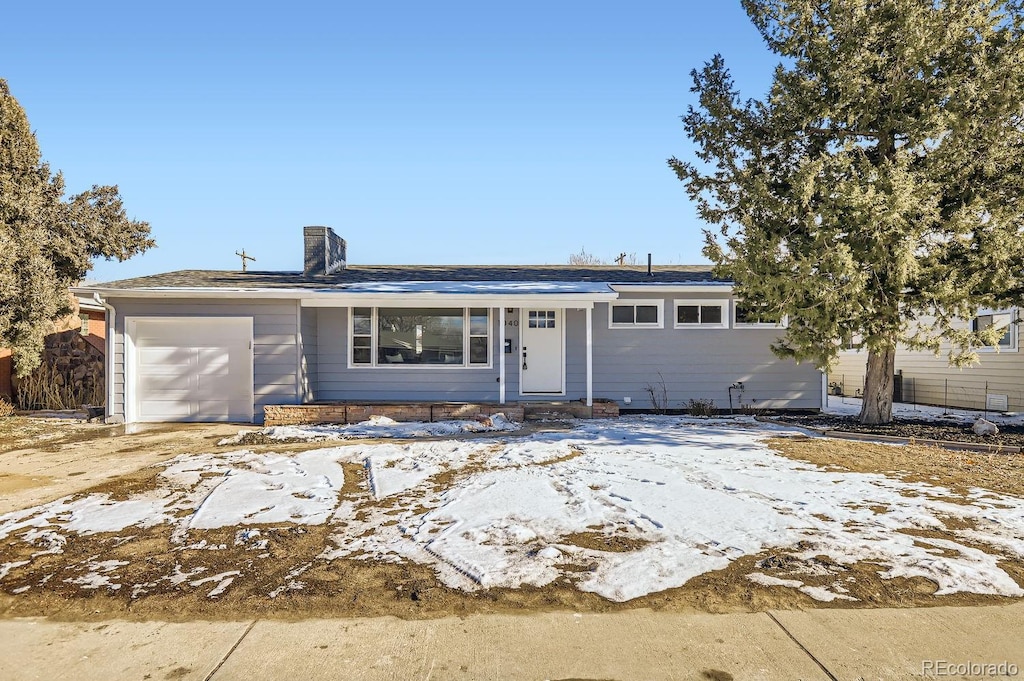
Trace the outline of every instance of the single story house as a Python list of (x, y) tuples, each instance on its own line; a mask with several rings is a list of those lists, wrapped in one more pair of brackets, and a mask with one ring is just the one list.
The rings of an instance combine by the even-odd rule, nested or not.
[(781, 329), (778, 320), (760, 318), (733, 299), (730, 282), (715, 279), (708, 266), (372, 266), (347, 264), (346, 242), (327, 227), (305, 227), (303, 272), (179, 271), (78, 288), (107, 309), (108, 421), (212, 421), (263, 422), (266, 407), (334, 402), (477, 403), (500, 405), (540, 402), (616, 403), (622, 409), (685, 408), (691, 399), (713, 401), (715, 406), (815, 410), (823, 404), (823, 377), (816, 368), (775, 358), (768, 346)]
[[(944, 343), (938, 355), (929, 351), (912, 351), (902, 347), (897, 348), (895, 363), (897, 378), (894, 392), (898, 401), (955, 408), (996, 411), (1024, 411), (1024, 357), (1019, 339), (1020, 311), (1016, 308), (995, 310), (981, 309), (974, 318), (956, 321), (956, 325), (964, 329), (981, 330), (994, 326), (1004, 331), (996, 347), (978, 348), (979, 363), (973, 366), (960, 368), (950, 366), (948, 361), (949, 345)], [(867, 353), (862, 351), (855, 341), (846, 344), (835, 367), (828, 378), (831, 393), (858, 396), (862, 393), (865, 379)]]

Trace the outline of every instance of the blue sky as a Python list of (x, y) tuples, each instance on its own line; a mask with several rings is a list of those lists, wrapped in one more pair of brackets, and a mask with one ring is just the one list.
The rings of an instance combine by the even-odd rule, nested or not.
[(292, 270), (301, 268), (301, 226), (326, 223), (347, 239), (352, 264), (560, 264), (581, 248), (607, 259), (622, 251), (663, 263), (701, 263), (701, 222), (665, 159), (692, 153), (679, 118), (692, 101), (689, 71), (721, 52), (746, 96), (763, 96), (775, 64), (737, 2), (522, 2), (506, 5), (442, 2), (241, 4), (221, 3), (14, 3), (6, 7), (0, 71), (29, 116), (47, 162), (63, 171), (70, 193), (98, 184), (118, 184), (130, 216), (150, 222), (158, 248), (121, 264), (98, 261), (89, 279), (103, 281), (178, 269), (238, 269), (240, 248), (258, 258), (252, 269)]

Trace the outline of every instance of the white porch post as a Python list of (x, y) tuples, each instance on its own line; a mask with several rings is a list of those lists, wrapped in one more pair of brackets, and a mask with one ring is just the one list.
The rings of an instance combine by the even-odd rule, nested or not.
[(506, 400), (506, 363), (504, 347), (505, 347), (505, 327), (506, 323), (505, 316), (505, 307), (499, 307), (499, 341), (498, 345), (499, 381), (499, 404), (504, 405)]
[(586, 380), (587, 388), (586, 403), (588, 407), (593, 407), (593, 337), (592, 318), (593, 306), (586, 307)]

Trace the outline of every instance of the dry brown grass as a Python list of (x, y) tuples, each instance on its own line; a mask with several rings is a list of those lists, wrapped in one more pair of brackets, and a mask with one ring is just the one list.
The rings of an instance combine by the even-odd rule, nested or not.
[[(69, 535), (63, 554), (31, 557), (45, 546), (9, 541), (0, 545), (0, 564), (32, 559), (32, 564), (11, 570), (0, 592), (0, 617), (43, 615), (66, 619), (97, 619), (115, 617), (171, 620), (206, 619), (225, 620), (252, 617), (294, 618), (391, 615), (407, 618), (427, 618), (493, 612), (524, 613), (555, 610), (603, 612), (642, 608), (671, 611), (739, 612), (772, 609), (894, 607), (1002, 603), (1016, 600), (965, 593), (935, 596), (936, 585), (924, 578), (882, 579), (885, 566), (870, 562), (839, 566), (824, 556), (799, 557), (806, 547), (781, 548), (735, 559), (725, 569), (700, 575), (684, 585), (618, 604), (577, 588), (591, 565), (562, 566), (564, 574), (547, 586), (463, 591), (442, 585), (431, 566), (350, 558), (328, 560), (323, 553), (333, 547), (332, 525), (302, 526), (283, 523), (256, 527), (267, 545), (236, 541), (236, 528), (189, 532), (182, 542), (167, 525), (83, 536)], [(788, 457), (840, 470), (877, 473), (964, 490), (978, 486), (1010, 494), (1021, 494), (1024, 457), (947, 452), (926, 447), (897, 447), (835, 440), (778, 438), (770, 444)], [(563, 538), (564, 542), (597, 551), (632, 551), (643, 547), (622, 528), (597, 528)], [(754, 571), (828, 588), (840, 583), (856, 601), (819, 602), (794, 589), (756, 584), (746, 577)], [(126, 560), (129, 564), (110, 576), (124, 587), (115, 591), (85, 588), (72, 580), (89, 572), (88, 563)], [(121, 498), (151, 489), (158, 483), (151, 468), (91, 488)], [(220, 597), (208, 596), (215, 584), (172, 583), (165, 578), (177, 570), (196, 573), (191, 582), (226, 571), (241, 571)], [(346, 464), (343, 497), (367, 496), (366, 468), (358, 464)], [(954, 533), (965, 525), (951, 518), (946, 528), (907, 533), (946, 538), (974, 546)], [(1024, 566), (1018, 561), (1002, 561), (1000, 565), (1019, 583), (1024, 585)], [(134, 585), (150, 585), (133, 597)]]
[(960, 495), (970, 488), (978, 487), (1001, 493), (1024, 497), (1024, 454), (964, 452), (919, 445), (890, 445), (825, 438), (797, 438), (774, 438), (768, 441), (770, 446), (787, 457), (805, 461), (831, 469), (888, 475), (910, 482), (922, 482), (949, 488)]

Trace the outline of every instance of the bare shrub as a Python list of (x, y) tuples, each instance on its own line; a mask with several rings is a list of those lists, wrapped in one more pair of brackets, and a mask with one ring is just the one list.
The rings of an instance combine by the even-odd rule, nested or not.
[(44, 363), (28, 376), (18, 380), (16, 388), (16, 403), (19, 409), (28, 410), (55, 410), (78, 409), (84, 404), (97, 405), (104, 404), (105, 400), (103, 385), (95, 385), (90, 388), (76, 387), (50, 363)]
[(606, 263), (596, 255), (587, 252), (582, 247), (580, 252), (571, 254), (568, 259), (568, 264), (578, 266), (601, 265)]
[(690, 414), (694, 416), (714, 416), (717, 412), (712, 399), (691, 399), (687, 402), (687, 409)]
[(14, 406), (9, 402), (6, 399), (0, 398), (0, 418), (5, 418), (13, 416), (15, 411)]
[(654, 383), (647, 383), (645, 389), (652, 405), (653, 409), (656, 414), (664, 414), (668, 407), (668, 402), (667, 387), (663, 376), (659, 370), (658, 375), (658, 381)]

